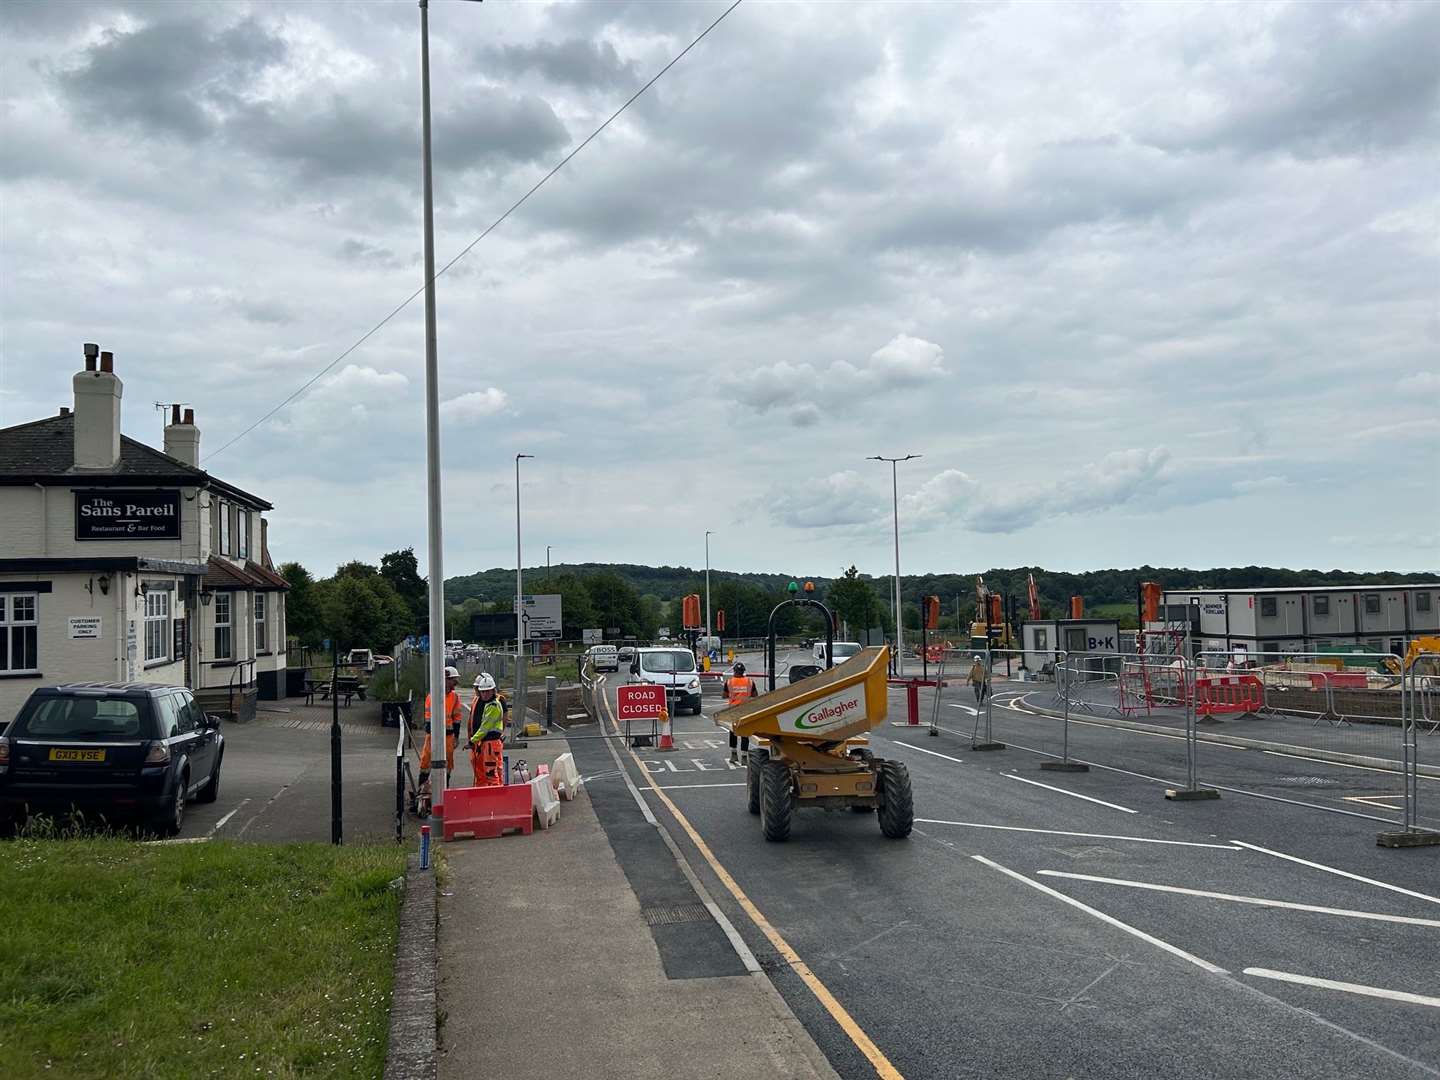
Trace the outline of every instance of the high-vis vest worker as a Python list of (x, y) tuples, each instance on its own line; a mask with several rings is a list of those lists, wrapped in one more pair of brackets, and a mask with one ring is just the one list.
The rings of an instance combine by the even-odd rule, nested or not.
[(756, 689), (752, 679), (747, 676), (732, 676), (726, 680), (726, 687), (727, 703), (732, 706), (741, 704), (756, 694)]
[(503, 734), (504, 720), (504, 707), (498, 699), (483, 703), (475, 702), (478, 716), (472, 711), (472, 728), (471, 743), (479, 743), (488, 733)]
[[(446, 693), (445, 704), (445, 727), (450, 734), (458, 735), (460, 726), (463, 720), (463, 710), (458, 693), (450, 691)], [(424, 712), (427, 730), (431, 716), (431, 695), (427, 694), (425, 701), (425, 708)]]

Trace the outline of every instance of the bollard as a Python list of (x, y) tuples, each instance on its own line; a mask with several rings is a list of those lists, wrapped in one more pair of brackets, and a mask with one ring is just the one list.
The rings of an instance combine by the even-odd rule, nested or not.
[(547, 729), (553, 727), (555, 716), (555, 710), (558, 686), (558, 677), (548, 674), (545, 678), (545, 721)]
[(427, 871), (430, 867), (431, 830), (429, 824), (421, 825), (420, 868)]
[(906, 686), (907, 718), (907, 724), (911, 726), (918, 726), (919, 720), (918, 684), (912, 679)]

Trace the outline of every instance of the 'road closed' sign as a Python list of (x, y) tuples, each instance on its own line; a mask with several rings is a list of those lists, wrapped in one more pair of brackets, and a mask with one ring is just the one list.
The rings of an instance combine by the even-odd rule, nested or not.
[(617, 687), (617, 720), (622, 722), (646, 719), (658, 719), (665, 708), (665, 690), (663, 686), (652, 684), (632, 684)]

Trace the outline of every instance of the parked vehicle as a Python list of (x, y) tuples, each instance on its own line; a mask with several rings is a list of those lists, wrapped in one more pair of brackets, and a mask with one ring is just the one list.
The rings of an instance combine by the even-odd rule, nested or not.
[(375, 659), (371, 649), (351, 649), (348, 654), (347, 665), (368, 673), (374, 672), (375, 664)]
[(187, 801), (213, 802), (218, 795), (224, 745), (218, 718), (204, 714), (187, 688), (154, 683), (112, 683), (88, 682), (35, 689), (0, 739), (0, 815), (13, 823), (35, 813), (96, 815), (104, 819), (139, 818), (149, 827), (171, 837), (181, 832)]
[(666, 688), (667, 703), (672, 716), (678, 716), (687, 707), (695, 716), (702, 713), (702, 691), (694, 655), (686, 648), (657, 648), (636, 649), (636, 657), (630, 667), (631, 675), (644, 682), (662, 685)]
[(593, 646), (587, 651), (587, 656), (593, 668), (598, 671), (618, 672), (619, 668), (618, 649), (613, 645), (602, 644)]
[(820, 666), (812, 664), (791, 664), (788, 670), (788, 680), (791, 684), (818, 674), (823, 670)]
[(633, 663), (636, 658), (637, 649), (633, 646), (621, 646), (617, 652), (617, 660), (620, 665), (627, 665)]
[[(862, 647), (858, 642), (843, 642), (837, 641), (832, 644), (833, 663), (838, 665), (849, 659), (861, 651)], [(826, 645), (822, 639), (813, 643), (812, 654), (815, 664), (823, 669), (826, 665)]]

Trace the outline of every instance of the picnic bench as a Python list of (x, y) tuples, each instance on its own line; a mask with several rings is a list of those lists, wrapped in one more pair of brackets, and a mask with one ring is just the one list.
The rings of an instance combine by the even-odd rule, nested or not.
[[(366, 700), (365, 689), (358, 676), (340, 676), (333, 681), (336, 697), (345, 707), (349, 707), (354, 697), (358, 697), (361, 701)], [(305, 683), (306, 704), (313, 704), (314, 695), (318, 692), (321, 701), (329, 700), (332, 684), (331, 679), (315, 679), (307, 676)]]

